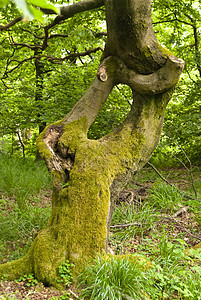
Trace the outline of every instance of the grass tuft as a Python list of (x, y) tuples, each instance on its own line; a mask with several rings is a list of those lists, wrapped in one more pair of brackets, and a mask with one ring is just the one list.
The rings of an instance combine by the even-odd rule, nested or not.
[(83, 287), (81, 296), (85, 299), (97, 300), (98, 299), (110, 300), (133, 299), (147, 299), (144, 289), (147, 285), (146, 274), (136, 266), (129, 258), (121, 257), (106, 259), (98, 257), (93, 264), (85, 268), (85, 269), (78, 279), (80, 281), (80, 285)]

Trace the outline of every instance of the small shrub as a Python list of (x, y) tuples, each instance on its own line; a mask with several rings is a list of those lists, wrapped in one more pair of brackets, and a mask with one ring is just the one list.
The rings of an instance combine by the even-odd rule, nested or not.
[(35, 279), (33, 274), (27, 274), (29, 275), (25, 275), (14, 281), (17, 283), (20, 282), (24, 282), (27, 287), (31, 287), (37, 285), (38, 283), (37, 279)]
[(73, 266), (67, 259), (66, 261), (62, 263), (59, 267), (58, 274), (58, 280), (56, 280), (60, 283), (64, 284), (65, 286), (69, 286), (71, 283), (73, 278), (71, 272), (71, 267)]

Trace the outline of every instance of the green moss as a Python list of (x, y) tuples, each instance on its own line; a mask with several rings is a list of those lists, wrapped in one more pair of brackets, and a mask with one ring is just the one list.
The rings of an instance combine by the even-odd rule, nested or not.
[(68, 148), (69, 152), (70, 152), (74, 153), (76, 150), (78, 145), (83, 139), (85, 140), (87, 135), (88, 125), (88, 121), (86, 117), (81, 118), (81, 119), (73, 121), (69, 123), (64, 126), (63, 133), (58, 143), (59, 147), (63, 147)]
[[(59, 265), (67, 259), (76, 265), (72, 272), (74, 276), (80, 273), (85, 265), (98, 254), (103, 253), (105, 250), (107, 235), (107, 230), (106, 226), (109, 207), (110, 195), (110, 187), (114, 179), (120, 175), (126, 173), (128, 169), (133, 167), (134, 162), (139, 161), (139, 151), (144, 141), (142, 135), (137, 134), (130, 124), (124, 124), (121, 131), (112, 133), (98, 141), (91, 140), (87, 139), (87, 130), (88, 126), (87, 117), (82, 119), (72, 122), (64, 126), (62, 135), (59, 142), (61, 147), (65, 147), (70, 151), (75, 154), (75, 159), (73, 168), (70, 173), (69, 184), (64, 188), (61, 187), (65, 173), (57, 171), (52, 172), (54, 186), (53, 199), (53, 209), (50, 219), (46, 228), (40, 232), (36, 238), (32, 247), (32, 256), (29, 256), (29, 260), (25, 261), (22, 269), (17, 273), (17, 269), (20, 265), (20, 261), (15, 263), (17, 267), (13, 274), (13, 279), (17, 274), (21, 276), (25, 269), (27, 274), (33, 273), (37, 279), (47, 285), (53, 285), (58, 287), (57, 278)], [(43, 142), (45, 131), (39, 136), (39, 141)], [(49, 158), (48, 153), (43, 155)], [(12, 273), (12, 267), (9, 272)], [(58, 184), (60, 188), (56, 188)]]
[(103, 256), (105, 260), (112, 259), (112, 258), (117, 259), (121, 259), (121, 258), (126, 260), (128, 259), (134, 264), (138, 266), (138, 268), (142, 270), (143, 271), (149, 270), (152, 266), (153, 265), (151, 261), (149, 261), (146, 257), (142, 255), (137, 253), (131, 254), (113, 255), (108, 253), (104, 256)]
[(152, 58), (156, 57), (160, 55), (165, 59), (167, 59), (168, 55), (169, 56), (174, 54), (166, 48), (160, 45), (161, 44), (157, 42), (159, 41), (154, 41), (154, 47), (150, 48), (150, 47), (146, 45), (143, 49), (142, 52), (144, 53), (145, 57), (149, 59)]
[[(46, 130), (44, 130), (39, 136), (36, 141), (36, 145), (41, 157), (45, 159), (46, 160), (48, 160), (52, 158), (53, 156), (51, 152), (47, 146), (44, 142), (44, 138)], [(46, 129), (50, 127), (49, 126), (47, 127), (46, 128)]]
[(52, 126), (61, 126), (63, 124), (63, 120), (60, 120), (56, 122), (48, 125), (48, 127), (47, 125), (41, 134), (40, 132), (40, 134), (36, 141), (36, 144), (41, 157), (45, 159), (47, 161), (53, 158), (53, 156), (51, 152), (46, 144), (45, 142), (44, 144), (44, 137), (46, 133), (47, 130)]
[[(66, 213), (70, 215), (71, 220), (68, 224), (70, 242), (68, 246), (69, 254), (69, 258), (76, 266), (75, 273), (80, 272), (86, 263), (91, 258), (104, 251), (105, 249), (107, 234), (106, 225), (110, 196), (110, 187), (115, 177), (126, 172), (127, 169), (132, 167), (133, 163), (138, 156), (137, 144), (141, 138), (135, 136), (135, 134), (129, 126), (125, 126), (121, 133), (117, 134), (111, 134), (104, 142), (104, 138), (99, 141), (92, 141), (82, 136), (81, 141), (77, 143), (76, 148), (75, 164), (70, 174), (70, 179), (68, 188), (60, 192), (60, 197), (64, 197), (68, 196), (69, 211)], [(67, 145), (71, 148), (71, 143)], [(128, 146), (122, 147), (123, 144)], [(77, 130), (74, 125), (74, 130)], [(69, 135), (67, 135), (69, 140)]]
[(22, 276), (27, 275), (33, 273), (33, 246), (32, 246), (28, 253), (22, 258), (15, 261), (5, 263), (5, 264), (0, 265), (0, 276), (5, 275), (5, 278), (8, 280), (12, 280), (20, 278)]
[(161, 45), (161, 44), (156, 41), (154, 41), (155, 46), (158, 51), (159, 49), (162, 54), (162, 56), (166, 58), (171, 55), (174, 55), (172, 52), (165, 47)]
[(192, 248), (196, 250), (198, 249), (201, 249), (201, 242), (199, 243)]

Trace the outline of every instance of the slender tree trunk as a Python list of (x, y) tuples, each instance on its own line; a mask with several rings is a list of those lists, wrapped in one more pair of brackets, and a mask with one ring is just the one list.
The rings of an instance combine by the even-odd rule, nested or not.
[[(108, 233), (115, 201), (120, 191), (134, 173), (141, 169), (149, 159), (159, 140), (166, 106), (171, 97), (184, 65), (183, 61), (175, 57), (167, 50), (161, 47), (154, 36), (151, 20), (151, 0), (105, 0), (108, 29), (108, 37), (105, 50), (99, 67), (93, 83), (84, 95), (64, 119), (48, 126), (39, 137), (37, 143), (40, 154), (44, 158), (53, 178), (52, 214), (46, 228), (39, 233), (35, 240), (31, 249), (23, 259), (0, 266), (0, 273), (4, 271), (11, 278), (27, 273), (34, 273), (37, 279), (48, 285), (57, 285), (57, 270), (60, 264), (67, 259), (74, 263), (73, 275), (79, 273), (87, 262), (98, 254), (106, 251)], [(112, 132), (98, 140), (88, 140), (87, 132), (109, 95), (113, 87), (119, 83), (127, 84), (133, 90), (133, 104), (130, 112), (124, 122)]]
[[(40, 58), (36, 58), (35, 61), (35, 77), (36, 81), (35, 88), (35, 101), (37, 109), (41, 112), (39, 112), (37, 113), (38, 123), (39, 135), (44, 130), (46, 126), (46, 122), (42, 122), (41, 119), (41, 118), (43, 115), (43, 88), (44, 64), (42, 63)], [(38, 151), (37, 150), (36, 157), (36, 161), (40, 160), (41, 158)], [(40, 53), (38, 49), (35, 49), (34, 54), (34, 56), (36, 56)]]

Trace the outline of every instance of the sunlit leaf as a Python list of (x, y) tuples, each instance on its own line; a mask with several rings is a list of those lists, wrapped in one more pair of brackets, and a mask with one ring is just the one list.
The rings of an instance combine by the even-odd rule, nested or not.
[(44, 22), (43, 15), (43, 13), (39, 10), (32, 6), (29, 6), (29, 8), (33, 15), (36, 20), (42, 23)]
[(60, 9), (49, 3), (45, 0), (29, 0), (29, 3), (33, 4), (35, 6), (42, 7), (40, 8), (46, 9), (50, 9), (54, 11), (58, 14), (60, 13)]
[(17, 6), (17, 7), (23, 11), (24, 19), (25, 20), (32, 20), (34, 17), (29, 8), (25, 0), (14, 0)]
[(7, 4), (9, 0), (0, 0), (0, 7), (2, 7), (6, 5), (7, 5)]

